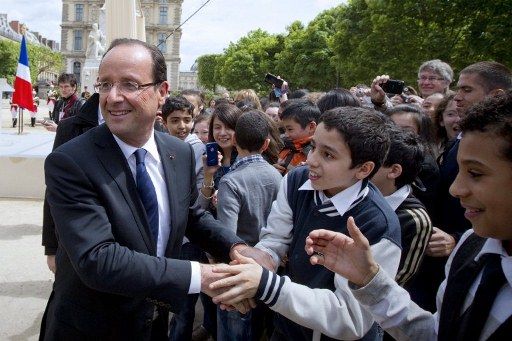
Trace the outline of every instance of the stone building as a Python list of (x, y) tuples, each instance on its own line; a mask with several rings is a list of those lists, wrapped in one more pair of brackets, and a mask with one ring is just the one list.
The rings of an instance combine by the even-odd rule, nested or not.
[[(165, 42), (166, 37), (180, 25), (183, 0), (139, 0), (140, 6), (145, 18), (146, 40), (149, 44), (157, 45), (164, 55), (167, 66), (167, 77), (173, 90), (178, 87), (180, 56), (179, 58), (180, 49), (181, 29), (176, 30)], [(67, 72), (73, 73), (80, 79), (81, 70), (84, 66), (89, 33), (92, 28), (92, 24), (99, 22), (100, 10), (104, 4), (105, 0), (62, 0), (61, 51), (65, 59)]]
[(198, 81), (197, 60), (192, 66), (189, 71), (180, 71), (179, 76), (179, 83), (178, 90), (194, 89), (198, 89)]

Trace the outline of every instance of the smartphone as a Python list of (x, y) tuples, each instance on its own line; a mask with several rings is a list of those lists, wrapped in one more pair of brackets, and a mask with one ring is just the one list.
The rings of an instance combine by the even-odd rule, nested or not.
[(394, 80), (390, 79), (385, 83), (381, 84), (381, 88), (387, 93), (394, 94), (402, 94), (402, 93), (404, 89), (405, 85), (404, 81), (398, 80)]
[(267, 73), (265, 76), (265, 82), (273, 85), (277, 88), (281, 88), (283, 84), (284, 80), (279, 78), (273, 74)]
[(207, 158), (206, 162), (207, 166), (214, 166), (218, 165), (218, 144), (215, 142), (210, 142), (206, 144), (206, 154)]

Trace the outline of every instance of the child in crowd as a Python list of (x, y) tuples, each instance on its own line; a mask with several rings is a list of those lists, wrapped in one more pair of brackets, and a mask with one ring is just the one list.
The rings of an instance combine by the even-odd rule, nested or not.
[(182, 96), (188, 100), (194, 107), (193, 106), (194, 117), (196, 117), (204, 111), (204, 95), (202, 91), (193, 89), (187, 89), (182, 91), (181, 92), (181, 96)]
[(243, 298), (252, 297), (259, 299), (276, 312), (272, 340), (304, 340), (357, 339), (374, 340), (378, 338), (377, 328), (372, 317), (354, 299), (349, 289), (348, 281), (320, 267), (312, 266), (304, 249), (304, 241), (310, 231), (321, 226), (335, 231), (346, 232), (347, 217), (354, 216), (356, 221), (362, 225), (362, 231), (371, 241), (371, 247), (383, 268), (390, 276), (395, 277), (400, 261), (400, 226), (396, 215), (376, 188), (368, 180), (380, 167), (388, 151), (390, 143), (386, 117), (370, 109), (346, 107), (333, 109), (323, 114), (311, 141), (312, 149), (307, 158), (307, 166), (296, 168), (284, 177), (278, 195), (267, 220), (267, 226), (262, 229), (259, 242), (254, 249), (245, 245), (235, 245), (235, 251), (254, 258), (272, 270), (288, 255), (283, 277), (262, 268), (251, 260), (238, 254), (238, 261), (246, 264), (231, 266), (218, 266), (215, 272), (227, 272), (235, 275), (212, 284), (211, 289), (235, 285), (215, 298), (214, 302), (234, 303)]
[[(264, 113), (257, 111), (250, 111), (242, 115), (237, 121), (234, 138), (238, 155), (237, 159), (231, 167), (231, 171), (220, 179), (218, 194), (217, 219), (227, 228), (232, 230), (249, 245), (253, 246), (258, 242), (261, 228), (266, 225), (271, 206), (277, 195), (282, 177), (278, 171), (262, 157), (261, 153), (268, 148), (270, 141), (270, 128)], [(258, 340), (262, 333), (263, 311), (261, 306), (245, 315), (235, 311), (229, 312), (222, 310), (218, 310), (218, 322), (217, 339), (222, 340)]]
[(278, 163), (273, 165), (284, 175), (289, 171), (305, 162), (308, 154), (311, 149), (311, 140), (316, 128), (318, 120), (320, 116), (320, 111), (316, 105), (308, 100), (297, 99), (287, 101), (287, 104), (281, 115), (281, 126), (284, 130), (285, 136), (285, 145), (279, 155)]
[(512, 219), (512, 203), (510, 197), (512, 185), (512, 91), (509, 90), (506, 94), (488, 99), (470, 108), (460, 125), (462, 133), (457, 156), (459, 171), (450, 189), (450, 193), (459, 199), (465, 210), (465, 217), (471, 221), (473, 228), (465, 232), (450, 255), (445, 270), (446, 278), (439, 287), (437, 294), (437, 312), (433, 314), (413, 303), (405, 290), (399, 287), (388, 274), (384, 273), (368, 243), (355, 224), (351, 224), (348, 230), (350, 237), (333, 231), (319, 230), (312, 231), (306, 241), (306, 249), (313, 264), (321, 264), (351, 281), (351, 291), (357, 299), (375, 318), (380, 325), (396, 339), (447, 340), (509, 340), (512, 329), (512, 230), (510, 223)]
[(200, 189), (204, 179), (203, 170), (202, 156), (205, 152), (205, 147), (201, 140), (196, 135), (191, 132), (193, 124), (194, 114), (194, 105), (189, 102), (185, 97), (180, 96), (174, 97), (172, 96), (167, 98), (162, 108), (162, 116), (164, 125), (172, 136), (174, 136), (190, 144), (194, 151), (196, 162), (196, 182), (198, 189)]
[(210, 118), (211, 114), (202, 113), (195, 117), (193, 127), (193, 132), (204, 144), (208, 143), (209, 127)]
[(371, 179), (384, 196), (386, 200), (397, 215), (401, 226), (402, 255), (396, 281), (402, 286), (416, 273), (423, 258), (429, 240), (432, 233), (432, 224), (424, 205), (413, 195), (411, 185), (420, 171), (424, 156), (424, 148), (420, 141), (413, 133), (405, 131), (393, 125), (390, 128), (390, 135), (391, 145), (386, 159), (381, 167)]

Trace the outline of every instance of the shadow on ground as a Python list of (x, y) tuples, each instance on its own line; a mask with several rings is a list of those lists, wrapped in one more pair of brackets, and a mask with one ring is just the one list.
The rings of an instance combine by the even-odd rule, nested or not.
[(52, 289), (53, 281), (48, 280), (46, 281), (37, 281), (15, 282), (4, 282), (0, 284), (0, 296), (4, 296), (16, 298), (34, 298), (47, 299), (49, 296)]
[(21, 224), (17, 225), (0, 225), (0, 240), (13, 240), (20, 239), (25, 236), (41, 235), (42, 229), (41, 225), (29, 224)]

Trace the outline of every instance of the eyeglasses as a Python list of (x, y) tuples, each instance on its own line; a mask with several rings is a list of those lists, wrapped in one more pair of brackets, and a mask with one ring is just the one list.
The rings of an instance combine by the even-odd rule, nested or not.
[(139, 84), (135, 82), (127, 81), (125, 82), (119, 82), (115, 83), (107, 82), (99, 82), (94, 85), (95, 89), (100, 93), (106, 94), (110, 92), (114, 86), (117, 86), (117, 90), (122, 93), (127, 94), (134, 93), (147, 87), (159, 84), (159, 82), (155, 82), (144, 84)]
[(423, 82), (427, 81), (427, 80), (431, 82), (438, 81), (443, 81), (444, 79), (445, 78), (435, 77), (431, 76), (433, 77), (422, 77), (418, 78), (418, 82)]

